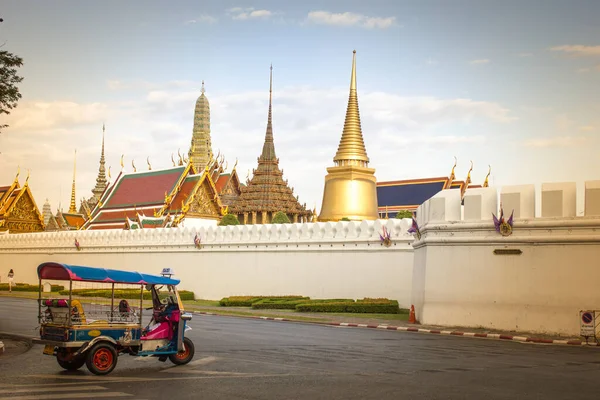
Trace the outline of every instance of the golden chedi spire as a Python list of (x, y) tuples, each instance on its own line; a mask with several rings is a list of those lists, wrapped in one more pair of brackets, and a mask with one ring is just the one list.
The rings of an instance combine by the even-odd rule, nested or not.
[(70, 202), (69, 213), (77, 213), (76, 204), (76, 182), (75, 184), (76, 176), (76, 151), (75, 149), (74, 163), (73, 178), (72, 185), (72, 189)]
[(327, 168), (328, 173), (326, 177), (321, 212), (317, 221), (338, 221), (344, 218), (357, 221), (379, 219), (376, 186), (375, 169), (368, 168), (369, 159), (366, 150), (362, 133), (358, 103), (356, 76), (356, 53), (354, 49), (353, 54), (350, 91), (343, 132), (337, 152), (334, 158), (334, 167)]
[(350, 91), (345, 120), (343, 132), (337, 152), (334, 158), (335, 165), (357, 165), (367, 167), (369, 160), (364, 143), (361, 126), (358, 102), (356, 79), (356, 52), (354, 49), (353, 56)]

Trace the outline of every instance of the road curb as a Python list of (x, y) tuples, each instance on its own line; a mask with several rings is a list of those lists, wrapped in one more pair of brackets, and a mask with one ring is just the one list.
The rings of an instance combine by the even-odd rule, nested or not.
[(195, 314), (246, 318), (284, 322), (304, 323), (321, 325), (347, 327), (366, 328), (407, 332), (430, 334), (449, 336), (496, 340), (535, 344), (556, 345), (576, 346), (593, 347), (600, 348), (599, 343), (589, 343), (579, 340), (569, 340), (549, 339), (493, 333), (484, 333), (466, 332), (450, 330), (442, 330), (428, 329), (413, 327), (400, 327), (388, 325), (375, 325), (351, 323), (304, 321), (285, 318), (278, 318), (262, 316), (251, 316), (231, 315), (208, 312), (202, 312), (194, 311)]
[(25, 335), (18, 334), (0, 331), (0, 338), (7, 339), (17, 340), (26, 342), (30, 348), (33, 346), (32, 337)]

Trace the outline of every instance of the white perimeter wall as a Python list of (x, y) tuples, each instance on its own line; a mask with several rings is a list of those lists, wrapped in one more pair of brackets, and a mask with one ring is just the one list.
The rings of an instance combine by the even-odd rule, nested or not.
[[(418, 210), (422, 237), (414, 243), (415, 253), (412, 302), (415, 306), (417, 320), (425, 324), (480, 327), (572, 335), (578, 336), (580, 331), (579, 310), (600, 309), (600, 217), (591, 214), (585, 217), (561, 216), (550, 218), (515, 218), (512, 236), (503, 236), (495, 231), (491, 212), (497, 215), (496, 188), (471, 190), (470, 198), (465, 199), (463, 218), (471, 216), (470, 220), (460, 218), (460, 194), (456, 191), (448, 191), (429, 200)], [(511, 196), (503, 200), (505, 217), (509, 218), (513, 207), (507, 208), (510, 199), (523, 214), (532, 215), (534, 196), (514, 196), (515, 190), (511, 187)], [(559, 201), (551, 200), (557, 204), (555, 213), (575, 215)], [(496, 249), (521, 251), (521, 255), (493, 254)]]
[[(0, 236), (0, 275), (4, 283), (9, 269), (14, 268), (16, 282), (37, 283), (36, 266), (43, 262), (53, 261), (71, 264), (138, 271), (157, 274), (165, 267), (174, 267), (177, 278), (181, 279), (181, 288), (193, 291), (197, 298), (216, 299), (233, 295), (302, 295), (314, 298), (344, 298), (383, 297), (398, 300), (402, 307), (410, 307), (413, 261), (412, 236), (406, 233), (411, 220), (382, 220), (376, 221), (300, 224), (237, 226), (193, 229), (189, 228), (175, 229), (55, 232)], [(383, 224), (391, 232), (393, 243), (390, 247), (383, 246), (379, 238)], [(193, 242), (197, 232), (202, 241), (202, 249), (196, 249)], [(74, 244), (76, 237), (82, 250), (77, 251)]]

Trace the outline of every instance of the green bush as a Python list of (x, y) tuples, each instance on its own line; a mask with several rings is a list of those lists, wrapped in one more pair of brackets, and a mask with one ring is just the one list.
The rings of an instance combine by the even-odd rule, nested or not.
[[(21, 283), (17, 283), (12, 287), (12, 291), (31, 292), (39, 292), (39, 285), (33, 285)], [(64, 286), (58, 285), (51, 285), (51, 292), (57, 292), (61, 290), (64, 290)], [(0, 283), (0, 291), (9, 291), (8, 283)]]
[(413, 217), (413, 213), (411, 211), (405, 210), (400, 210), (396, 215), (396, 219), (412, 218)]
[(238, 225), (240, 224), (240, 222), (235, 214), (225, 214), (227, 215), (223, 216), (219, 224), (219, 226)]
[(271, 298), (267, 299), (263, 299), (256, 302), (252, 303), (251, 307), (254, 309), (286, 309), (295, 310), (296, 305), (300, 304), (304, 302), (310, 301), (310, 297), (305, 297), (298, 299), (275, 299)]
[(386, 303), (382, 298), (375, 302), (370, 302), (367, 298), (356, 302), (352, 301), (328, 302), (309, 302), (298, 304), (295, 309), (299, 312), (322, 312), (345, 313), (366, 313), (389, 314), (397, 314), (401, 312), (397, 301), (388, 300)]
[(221, 299), (219, 302), (220, 306), (229, 307), (251, 307), (255, 303), (262, 300), (266, 299), (279, 300), (291, 300), (308, 299), (302, 296), (232, 296)]
[(270, 222), (273, 224), (287, 224), (291, 223), (291, 222), (287, 215), (281, 211), (278, 211), (273, 217), (272, 221)]

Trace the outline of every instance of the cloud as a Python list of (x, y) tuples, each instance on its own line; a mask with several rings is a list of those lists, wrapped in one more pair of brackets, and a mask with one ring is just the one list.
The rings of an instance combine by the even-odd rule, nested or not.
[(574, 147), (583, 145), (589, 142), (591, 138), (586, 136), (563, 136), (559, 137), (555, 137), (537, 138), (528, 140), (524, 142), (524, 146), (529, 147), (545, 148), (566, 147)]
[(525, 58), (526, 57), (532, 57), (533, 55), (533, 53), (530, 53), (524, 52), (522, 53), (517, 53), (517, 56)]
[(588, 132), (590, 131), (594, 131), (597, 129), (593, 126), (589, 125), (585, 126), (581, 126), (579, 129), (579, 130)]
[[(103, 103), (51, 102), (22, 102), (6, 119), (10, 127), (0, 137), (0, 183), (12, 181), (17, 164), (32, 171), (31, 184), (38, 203), (48, 196), (55, 210), (59, 201), (68, 207), (72, 175), (73, 151), (77, 148), (77, 198), (89, 197), (98, 172), (102, 122), (106, 122), (106, 158), (114, 179), (118, 173), (120, 154), (125, 154), (126, 170), (130, 170), (133, 159), (138, 169), (146, 168), (146, 157), (150, 158), (153, 169), (169, 167), (171, 153), (187, 153), (191, 138), (194, 104), (200, 92), (199, 82), (176, 81), (160, 83), (112, 80), (107, 85), (128, 95), (129, 100)], [(472, 124), (483, 123), (488, 127), (507, 124), (514, 120), (509, 110), (496, 103), (466, 99), (423, 96), (403, 97), (392, 93), (358, 91), (363, 132), (371, 164), (380, 171), (398, 171), (397, 152), (402, 149), (415, 154), (429, 154), (434, 151), (486, 144), (488, 136), (470, 133)], [(307, 86), (275, 88), (273, 95), (273, 119), (276, 150), (286, 178), (300, 196), (300, 200), (309, 204), (320, 203), (325, 167), (330, 166), (342, 133), (348, 96), (348, 88), (315, 88)], [(254, 168), (263, 143), (266, 125), (268, 92), (262, 91), (230, 93), (207, 93), (211, 108), (211, 132), (214, 151), (221, 150), (231, 167), (238, 157), (238, 172), (244, 180), (248, 169)], [(308, 175), (320, 179), (304, 179)]]
[(395, 25), (396, 17), (370, 17), (365, 15), (348, 12), (340, 13), (332, 13), (328, 11), (312, 11), (308, 13), (307, 21), (313, 23), (318, 24), (338, 26), (359, 26), (370, 29), (385, 29)]
[(256, 10), (252, 7), (248, 8), (234, 7), (235, 8), (230, 8), (226, 10), (226, 14), (230, 15), (233, 20), (245, 20), (257, 18), (262, 18), (264, 19), (269, 18), (274, 15), (274, 12), (264, 9)]
[(189, 20), (183, 23), (187, 25), (199, 23), (213, 24), (217, 22), (218, 20), (217, 18), (209, 15), (203, 14), (197, 18)]
[(560, 46), (550, 47), (551, 51), (567, 53), (569, 55), (578, 57), (593, 56), (600, 56), (600, 46), (571, 45), (564, 45)]
[(470, 61), (470, 64), (477, 65), (481, 65), (490, 63), (490, 60), (488, 59), (478, 59)]

